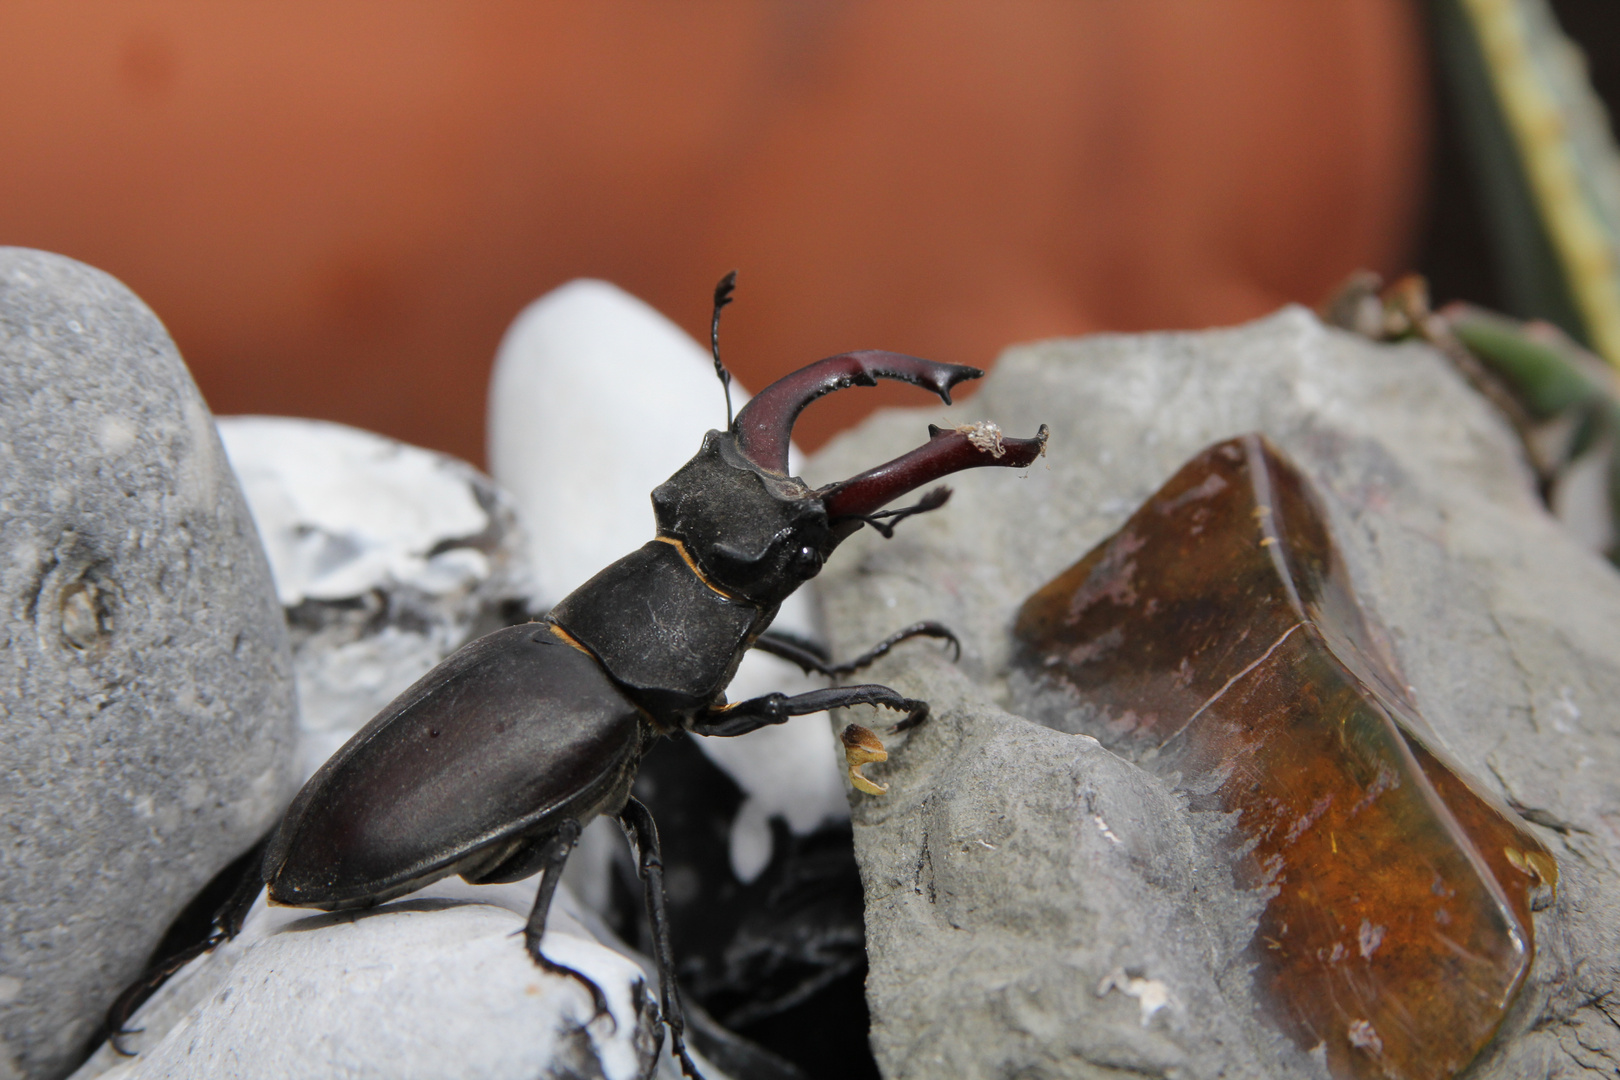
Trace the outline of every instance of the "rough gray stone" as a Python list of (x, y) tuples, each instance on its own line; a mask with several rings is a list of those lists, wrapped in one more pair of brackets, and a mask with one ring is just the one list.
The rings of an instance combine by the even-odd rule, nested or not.
[(964, 659), (954, 670), (927, 650), (896, 650), (870, 677), (934, 702), (936, 716), (866, 772), (891, 784), (887, 796), (855, 798), (856, 847), (866, 884), (873, 1046), (886, 1077), (1310, 1076), (1323, 1067), (1253, 1015), (1242, 957), (1261, 898), (1235, 889), (1201, 823), (1164, 784), (1083, 736), (1062, 734), (1022, 719), (1007, 680), (1011, 621), (1022, 599), (1111, 533), (1189, 457), (1213, 442), (1252, 430), (1267, 433), (1319, 487), (1363, 602), (1385, 626), (1435, 740), (1479, 782), (1524, 811), (1561, 866), (1557, 903), (1536, 916), (1537, 959), (1514, 1010), (1471, 1074), (1480, 1079), (1615, 1071), (1620, 1054), (1620, 574), (1570, 539), (1539, 506), (1509, 430), (1428, 348), (1379, 346), (1323, 327), (1305, 310), (1288, 309), (1249, 326), (1207, 333), (1100, 337), (1011, 349), (977, 396), (955, 409), (883, 416), (834, 444), (812, 463), (812, 481), (844, 476), (917, 445), (924, 421), (957, 423), (986, 416), (1015, 436), (1051, 424), (1050, 457), (1020, 478), (988, 469), (953, 479), (957, 494), (946, 510), (905, 523), (889, 543), (865, 532), (850, 540), (819, 581), (835, 652), (841, 656), (914, 619), (939, 618), (963, 635)]
[(5, 536), (0, 592), (5, 647), (0, 672), (0, 822), (0, 1077), (62, 1075), (85, 1048), (110, 1000), (139, 970), (174, 916), (208, 879), (262, 834), (291, 793), (294, 704), (286, 631), (257, 537), (198, 392), (159, 320), (113, 278), (63, 257), (19, 249), (0, 249), (0, 516)]

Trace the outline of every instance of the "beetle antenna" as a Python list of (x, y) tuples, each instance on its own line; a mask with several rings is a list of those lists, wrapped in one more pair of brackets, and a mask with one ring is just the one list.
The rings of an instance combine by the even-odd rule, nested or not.
[(722, 384), (726, 399), (727, 413), (727, 431), (731, 428), (733, 421), (732, 403), (729, 390), (731, 379), (730, 374), (721, 361), (719, 345), (719, 327), (722, 309), (732, 302), (737, 273), (734, 269), (727, 273), (715, 287), (713, 311), (711, 325), (711, 346), (716, 374)]

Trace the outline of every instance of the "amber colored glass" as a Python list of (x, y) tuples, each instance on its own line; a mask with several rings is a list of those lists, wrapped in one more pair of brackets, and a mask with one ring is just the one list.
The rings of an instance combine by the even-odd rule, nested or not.
[(1556, 866), (1546, 849), (1504, 806), (1471, 785), (1418, 734), (1426, 730), (1377, 628), (1362, 613), (1318, 498), (1297, 469), (1260, 435), (1219, 442), (1190, 461), (1114, 535), (1027, 600), (1016, 622), (1021, 666), (1039, 683), (1064, 689), (1086, 731), (1183, 791), (1191, 808), (1234, 815), (1228, 850), (1237, 886), (1271, 893), (1247, 950), (1262, 1014), (1308, 1051), (1321, 1045), (1334, 1077), (1437, 1078), (1451, 1076), (1477, 1056), (1499, 1025), (1534, 956), (1530, 911), (1556, 887)]

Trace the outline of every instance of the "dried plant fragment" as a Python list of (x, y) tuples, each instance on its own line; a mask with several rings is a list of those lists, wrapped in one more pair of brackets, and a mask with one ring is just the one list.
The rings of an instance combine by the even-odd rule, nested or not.
[(1027, 600), (1015, 627), (1024, 673), (1078, 702), (1090, 734), (1183, 790), (1192, 808), (1234, 815), (1229, 855), (1237, 885), (1272, 892), (1249, 946), (1256, 994), (1268, 1018), (1307, 1051), (1321, 1045), (1334, 1077), (1448, 1078), (1470, 1062), (1495, 1033), (1533, 958), (1530, 913), (1556, 884), (1556, 866), (1545, 848), (1504, 806), (1470, 786), (1418, 733), (1426, 730), (1385, 647), (1359, 608), (1321, 506), (1300, 473), (1262, 437), (1251, 435), (1214, 445), (1190, 461), (1113, 536)]
[(954, 430), (964, 435), (974, 447), (998, 459), (1004, 455), (1003, 434), (999, 426), (990, 421), (979, 421), (974, 423), (957, 426)]

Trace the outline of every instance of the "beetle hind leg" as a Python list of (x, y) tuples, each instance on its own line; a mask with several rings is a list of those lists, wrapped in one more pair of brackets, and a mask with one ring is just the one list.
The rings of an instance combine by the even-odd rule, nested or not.
[(674, 974), (674, 964), (663, 884), (661, 855), (656, 827), (650, 811), (632, 796), (618, 816), (621, 826), (637, 851), (639, 873), (644, 884), (646, 905), (652, 932), (654, 955), (660, 982), (661, 1011), (670, 1030), (672, 1050), (686, 1076), (694, 1080), (703, 1080), (686, 1048), (684, 1036), (684, 1019)]
[(578, 821), (571, 819), (563, 822), (541, 850), (542, 876), (534, 904), (524, 929), (525, 944), (529, 954), (537, 966), (550, 973), (573, 978), (584, 986), (591, 995), (595, 1011), (593, 1020), (605, 1014), (612, 1017), (602, 990), (595, 982), (581, 972), (548, 959), (540, 948), (550, 907), (565, 864), (580, 836), (581, 827)]
[(124, 989), (107, 1012), (104, 1022), (107, 1040), (120, 1056), (134, 1056), (133, 1052), (126, 1049), (119, 1040), (141, 1032), (126, 1026), (137, 1010), (173, 976), (193, 960), (212, 951), (238, 934), (264, 886), (262, 870), (262, 857), (273, 830), (239, 858), (240, 874), (230, 894), (212, 916), (209, 933), (205, 938), (156, 963), (137, 980)]
[(196, 958), (210, 952), (225, 940), (222, 936), (211, 934), (208, 938), (164, 960), (149, 970), (138, 980), (123, 991), (110, 1008), (104, 1022), (107, 1040), (119, 1056), (133, 1057), (135, 1052), (126, 1048), (120, 1040), (141, 1033), (144, 1028), (130, 1028), (126, 1026), (132, 1016), (169, 978)]

